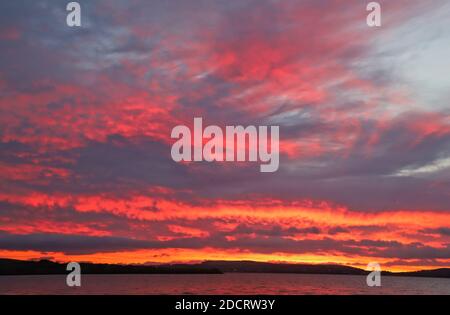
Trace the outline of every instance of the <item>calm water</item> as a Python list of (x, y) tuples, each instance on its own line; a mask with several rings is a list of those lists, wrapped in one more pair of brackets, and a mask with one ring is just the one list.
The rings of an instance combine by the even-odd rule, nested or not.
[(332, 275), (272, 274), (229, 273), (213, 275), (82, 275), (82, 286), (78, 288), (70, 288), (65, 285), (65, 275), (37, 276), (0, 276), (0, 294), (240, 294), (393, 294), (441, 294), (450, 295), (450, 279), (401, 277), (382, 277), (382, 287), (370, 288), (366, 286), (365, 276)]

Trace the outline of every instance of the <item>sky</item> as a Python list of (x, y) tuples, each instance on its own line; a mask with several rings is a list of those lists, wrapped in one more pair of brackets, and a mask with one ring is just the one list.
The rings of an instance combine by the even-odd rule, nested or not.
[[(411, 270), (450, 267), (450, 57), (450, 2), (442, 0), (381, 1), (382, 27), (367, 27), (366, 0), (260, 0), (80, 1), (82, 27), (66, 26), (66, 1), (33, 1), (17, 0), (0, 2), (0, 258), (113, 263), (147, 263), (192, 262), (217, 259), (307, 263), (339, 263), (363, 268), (370, 262), (379, 262), (383, 270)], [(171, 157), (171, 129), (178, 125), (192, 126), (194, 117), (202, 117), (205, 125), (280, 125), (280, 163), (277, 173), (260, 173), (259, 164), (243, 162), (174, 162)]]

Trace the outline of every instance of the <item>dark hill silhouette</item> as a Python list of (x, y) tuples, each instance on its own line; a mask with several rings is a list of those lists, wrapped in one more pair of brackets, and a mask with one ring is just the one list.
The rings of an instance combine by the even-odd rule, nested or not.
[[(366, 275), (369, 273), (362, 269), (342, 265), (328, 264), (304, 264), (272, 263), (249, 261), (207, 261), (197, 264), (174, 264), (152, 265), (131, 265), (109, 264), (80, 263), (82, 274), (218, 274), (231, 272), (260, 273), (286, 273), (309, 274), (328, 274), (351, 275)], [(69, 274), (66, 270), (66, 264), (58, 263), (46, 260), (36, 261), (25, 261), (9, 259), (0, 259), (0, 275), (34, 275), (57, 274)], [(409, 272), (383, 272), (382, 274), (388, 276), (436, 277), (445, 278), (450, 278), (450, 268), (440, 268), (440, 269)]]
[(362, 275), (368, 274), (367, 272), (361, 269), (342, 265), (322, 264), (300, 264), (278, 263), (272, 263), (249, 261), (206, 261), (200, 264), (200, 265), (206, 268), (215, 268), (220, 270), (223, 272), (237, 272), (260, 273), (294, 273), (317, 274), (339, 274)]
[[(217, 269), (203, 267), (196, 265), (179, 265), (175, 266), (167, 265), (159, 265), (155, 266), (145, 265), (132, 265), (104, 264), (80, 263), (82, 273), (85, 274), (198, 274), (217, 274), (222, 272)], [(62, 264), (46, 260), (36, 261), (24, 261), (8, 259), (0, 259), (0, 275), (27, 275), (50, 274), (67, 274), (70, 272), (66, 270), (66, 264)]]
[(450, 278), (450, 268), (439, 268), (441, 269), (425, 270), (409, 272), (405, 272), (395, 273), (394, 275), (404, 276), (425, 277), (449, 278)]

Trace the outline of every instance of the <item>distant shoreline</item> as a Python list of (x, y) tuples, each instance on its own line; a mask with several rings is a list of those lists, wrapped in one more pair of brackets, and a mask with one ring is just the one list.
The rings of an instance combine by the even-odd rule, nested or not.
[[(217, 275), (240, 274), (257, 274), (276, 275), (280, 275), (284, 274), (289, 275), (300, 275), (335, 276), (360, 276), (364, 277), (366, 275), (350, 274), (342, 274), (320, 273), (310, 273), (288, 272), (282, 272), (284, 273), (276, 272), (229, 272), (209, 273), (205, 272), (191, 273), (148, 273), (128, 273), (83, 273), (87, 276), (103, 276), (101, 275), (110, 276), (127, 276), (150, 275)], [(434, 276), (416, 275), (412, 275), (400, 273), (382, 272), (382, 277), (387, 277), (402, 278), (400, 277), (411, 278), (411, 277), (418, 278), (449, 279), (450, 277)], [(68, 274), (68, 272), (64, 273), (50, 273), (28, 274), (4, 274), (0, 273), (0, 277), (9, 277), (46, 276), (64, 276)]]
[[(205, 262), (194, 264), (174, 264), (152, 265), (131, 265), (109, 264), (80, 263), (83, 274), (99, 275), (106, 274), (112, 275), (139, 274), (211, 274), (242, 273), (262, 273), (285, 274), (305, 274), (328, 275), (368, 275), (368, 271), (358, 268), (341, 265), (334, 265), (328, 264), (324, 265), (302, 264), (272, 263), (249, 261), (205, 261)], [(10, 259), (0, 259), (0, 276), (5, 275), (65, 275), (69, 273), (66, 269), (66, 264), (54, 262), (46, 260), (36, 261), (26, 261)], [(388, 276), (420, 277), (435, 278), (450, 278), (450, 268), (439, 268), (439, 269), (415, 271), (411, 272), (394, 272), (384, 271), (381, 275)]]

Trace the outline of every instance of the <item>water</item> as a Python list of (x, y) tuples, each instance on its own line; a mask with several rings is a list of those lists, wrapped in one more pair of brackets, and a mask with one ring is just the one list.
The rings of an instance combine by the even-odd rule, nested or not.
[(228, 273), (229, 274), (187, 275), (81, 275), (82, 286), (77, 288), (66, 287), (65, 275), (31, 276), (0, 276), (0, 294), (156, 294), (194, 294), (221, 295), (234, 294), (238, 295), (263, 294), (287, 295), (292, 294), (411, 294), (415, 295), (430, 294), (441, 294), (450, 295), (450, 279), (434, 278), (394, 277), (385, 276), (381, 278), (382, 287), (367, 287), (365, 276), (341, 275), (270, 274)]

